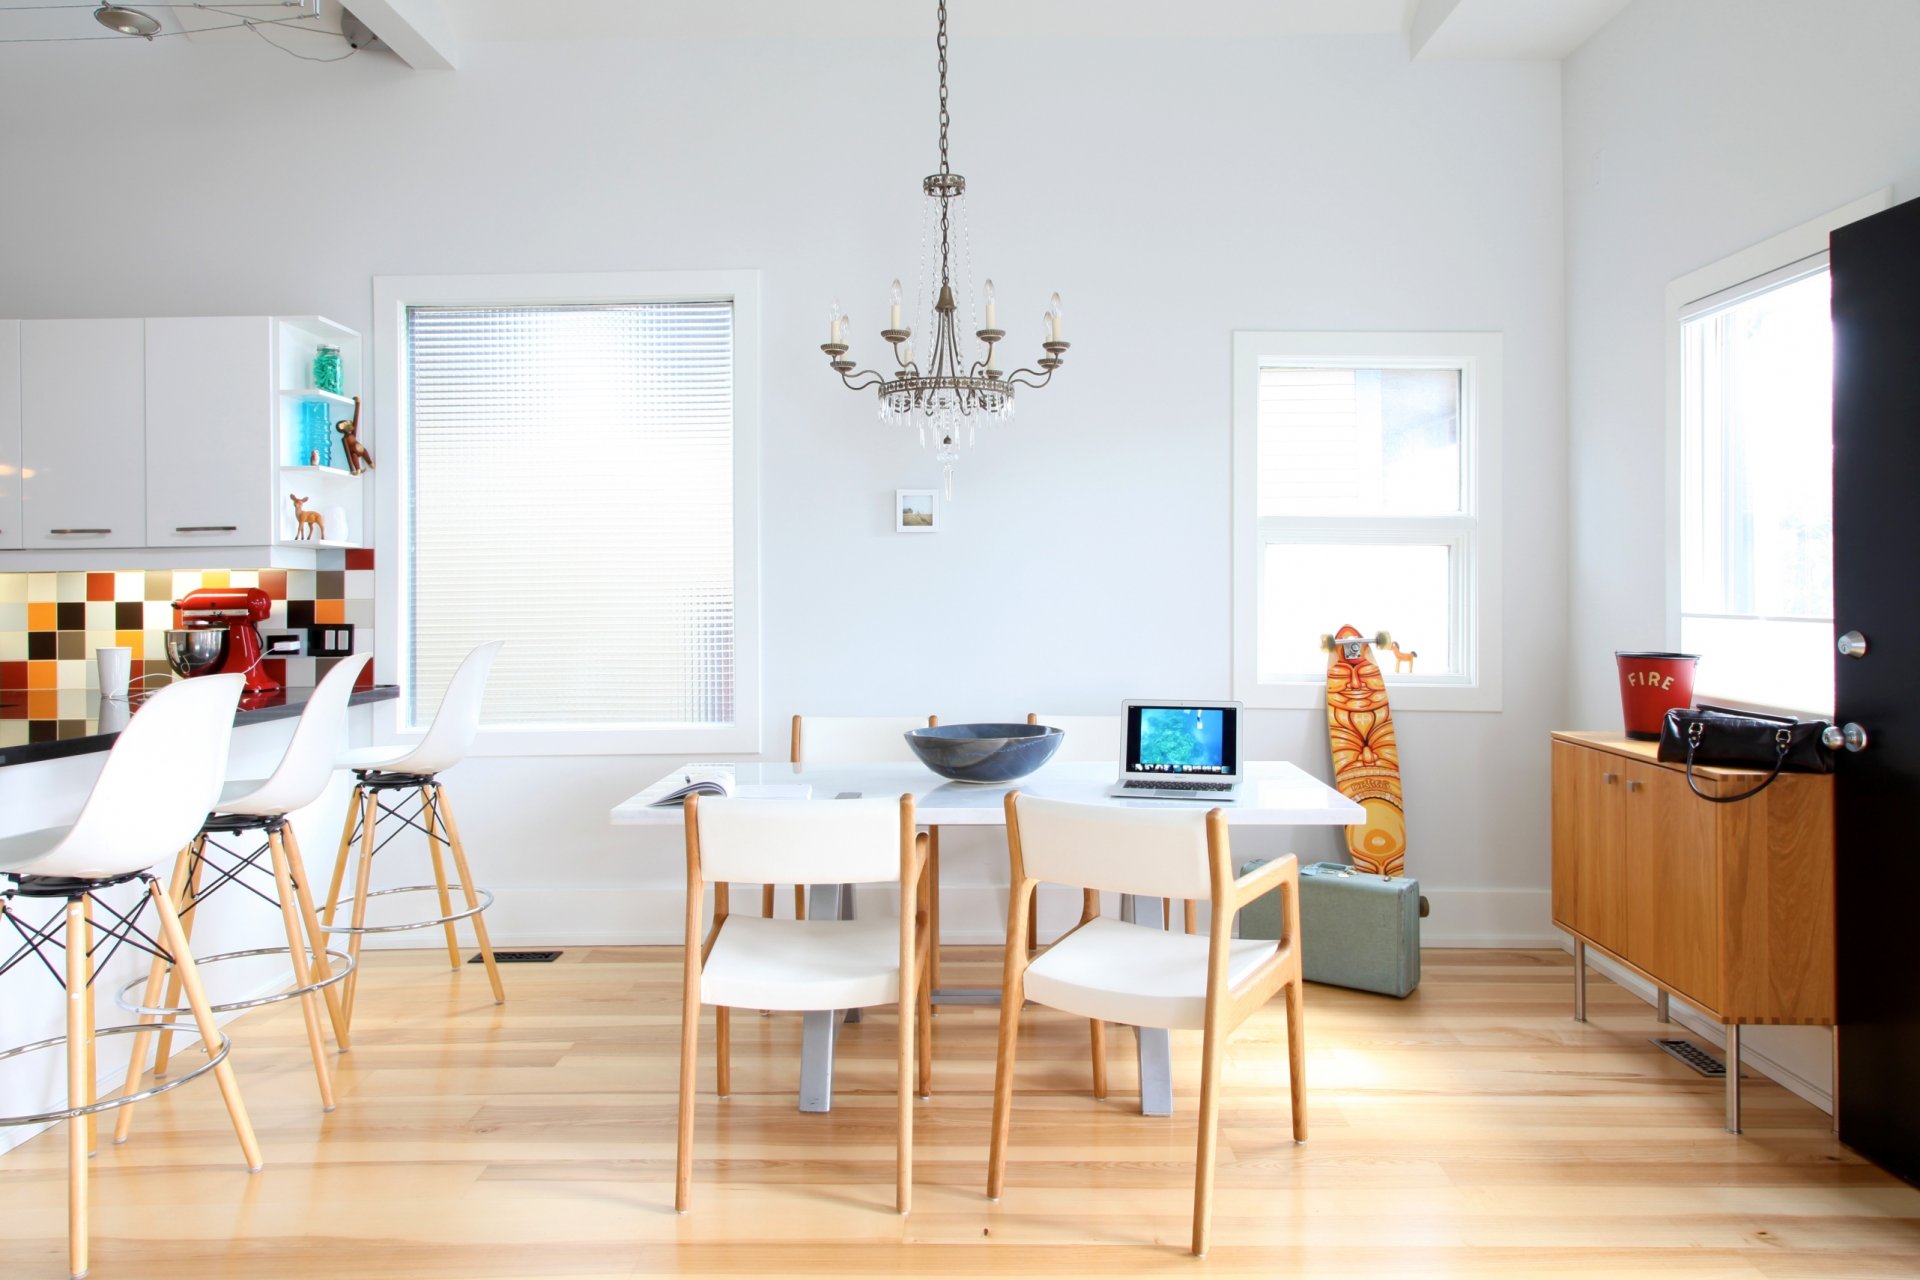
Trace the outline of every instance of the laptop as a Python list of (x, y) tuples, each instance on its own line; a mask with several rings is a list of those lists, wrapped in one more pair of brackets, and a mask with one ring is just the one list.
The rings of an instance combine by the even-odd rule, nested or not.
[(1111, 797), (1187, 800), (1218, 802), (1235, 800), (1242, 780), (1238, 736), (1241, 703), (1182, 700), (1130, 700), (1124, 704), (1120, 778), (1107, 792)]

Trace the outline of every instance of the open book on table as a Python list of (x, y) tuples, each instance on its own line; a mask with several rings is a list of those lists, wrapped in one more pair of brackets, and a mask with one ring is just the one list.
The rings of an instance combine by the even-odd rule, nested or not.
[(667, 807), (683, 805), (686, 797), (692, 795), (769, 799), (807, 799), (811, 797), (811, 785), (804, 783), (782, 784), (742, 784), (737, 781), (734, 766), (727, 764), (689, 764), (653, 785), (644, 795), (650, 807)]

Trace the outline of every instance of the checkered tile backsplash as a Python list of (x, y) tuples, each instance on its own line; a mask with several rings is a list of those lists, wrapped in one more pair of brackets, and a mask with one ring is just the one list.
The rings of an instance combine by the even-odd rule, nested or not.
[[(259, 627), (263, 636), (328, 623), (354, 624), (356, 652), (372, 650), (373, 550), (319, 551), (320, 570), (232, 570), (0, 573), (0, 691), (27, 690), (47, 702), (45, 718), (52, 718), (59, 693), (97, 687), (96, 648), (118, 644), (132, 649), (132, 674), (154, 686), (172, 678), (164, 653), (164, 632), (174, 626), (173, 601), (200, 587), (259, 587), (273, 599), (272, 613)], [(335, 660), (307, 658), (267, 659), (268, 672), (289, 687), (312, 686)], [(371, 668), (361, 682), (373, 683)]]

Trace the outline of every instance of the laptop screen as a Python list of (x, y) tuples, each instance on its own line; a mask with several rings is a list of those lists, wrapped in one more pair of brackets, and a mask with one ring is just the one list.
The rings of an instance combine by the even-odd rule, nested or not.
[(1125, 769), (1128, 774), (1161, 774), (1173, 776), (1233, 776), (1237, 774), (1237, 707), (1223, 706), (1186, 707), (1134, 705), (1128, 709)]

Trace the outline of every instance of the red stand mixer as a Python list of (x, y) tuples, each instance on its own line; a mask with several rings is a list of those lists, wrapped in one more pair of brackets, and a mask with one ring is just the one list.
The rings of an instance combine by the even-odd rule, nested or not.
[(245, 676), (245, 692), (249, 695), (281, 691), (282, 685), (268, 675), (262, 663), (263, 645), (256, 625), (268, 618), (272, 603), (268, 593), (256, 588), (205, 588), (191, 592), (173, 602), (176, 627), (166, 633), (167, 657), (174, 670), (184, 677), (231, 673)]

